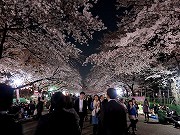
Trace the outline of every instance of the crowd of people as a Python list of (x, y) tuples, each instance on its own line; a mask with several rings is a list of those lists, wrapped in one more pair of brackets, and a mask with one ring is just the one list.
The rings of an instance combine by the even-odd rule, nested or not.
[(44, 109), (45, 104), (44, 97), (38, 97), (37, 101), (33, 100), (30, 100), (28, 104), (28, 102), (19, 102), (17, 99), (16, 102), (14, 102), (8, 110), (8, 113), (11, 114), (12, 117), (17, 120), (21, 120), (30, 118), (39, 119), (41, 116)]
[[(88, 118), (88, 111), (90, 114), (90, 122), (93, 126), (93, 135), (118, 135), (126, 135), (130, 134), (135, 135), (137, 130), (136, 125), (138, 121), (138, 111), (139, 107), (135, 99), (133, 98), (127, 101), (122, 98), (118, 100), (116, 90), (113, 88), (108, 88), (106, 92), (106, 97), (103, 95), (99, 95), (89, 96), (85, 100), (86, 94), (82, 91), (79, 97), (75, 98), (70, 95), (65, 95), (61, 92), (55, 92), (52, 96), (50, 102), (49, 111), (46, 115), (42, 115), (43, 107), (43, 99), (39, 97), (36, 105), (32, 101), (27, 105), (27, 111), (30, 116), (34, 115), (34, 111), (37, 110), (36, 119), (38, 120), (38, 124), (35, 131), (35, 135), (44, 135), (57, 134), (58, 132), (65, 133), (68, 135), (81, 135), (82, 133), (84, 121)], [(14, 91), (11, 87), (5, 84), (0, 84), (0, 125), (2, 129), (1, 133), (5, 133), (7, 135), (23, 135), (21, 123), (16, 122), (10, 114), (12, 106), (13, 95)], [(149, 120), (149, 103), (146, 98), (143, 104), (143, 109), (145, 116), (145, 121), (148, 122)], [(127, 121), (129, 118), (130, 124), (128, 125)]]

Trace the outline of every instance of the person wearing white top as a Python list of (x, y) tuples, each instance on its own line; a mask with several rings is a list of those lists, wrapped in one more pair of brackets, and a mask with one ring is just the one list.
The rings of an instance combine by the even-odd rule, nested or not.
[(99, 116), (100, 105), (99, 96), (98, 95), (94, 95), (94, 99), (91, 106), (93, 111), (92, 112), (92, 117), (93, 131), (93, 135), (97, 135), (98, 129), (98, 121), (99, 117), (98, 114)]
[(79, 112), (83, 112), (82, 108), (83, 110), (83, 100), (85, 99), (79, 99)]

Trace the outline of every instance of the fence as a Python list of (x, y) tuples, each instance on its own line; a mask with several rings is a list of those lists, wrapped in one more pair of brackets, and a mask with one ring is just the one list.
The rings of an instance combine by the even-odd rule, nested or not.
[(152, 99), (154, 98), (150, 99), (149, 98), (150, 104), (150, 108), (152, 108), (154, 103), (161, 105), (165, 105), (169, 107), (170, 110), (175, 110), (178, 114), (179, 116), (180, 114), (180, 105), (178, 105), (174, 104), (174, 100), (175, 101), (173, 97), (169, 98), (156, 98)]
[(164, 98), (166, 97), (162, 98), (150, 98), (149, 101), (153, 103), (157, 103), (161, 105), (172, 104), (174, 104), (174, 100), (175, 101), (173, 97), (169, 98)]

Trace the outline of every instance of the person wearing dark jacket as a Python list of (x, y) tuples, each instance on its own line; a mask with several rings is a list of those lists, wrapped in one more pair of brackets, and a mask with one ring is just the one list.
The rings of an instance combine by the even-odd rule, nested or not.
[(122, 105), (116, 100), (117, 94), (115, 89), (113, 88), (109, 88), (107, 91), (107, 96), (108, 102), (100, 109), (102, 109), (100, 114), (101, 122), (99, 127), (103, 128), (101, 130), (100, 128), (101, 134), (102, 135), (126, 135), (127, 133), (127, 122), (126, 111)]
[(40, 98), (42, 97), (38, 97), (38, 102), (36, 106), (37, 112), (37, 117), (35, 118), (39, 119), (42, 115), (44, 104), (44, 97)]
[(42, 115), (38, 122), (38, 124), (36, 128), (35, 135), (55, 135), (59, 133), (59, 134), (64, 133), (67, 135), (79, 135), (81, 134), (80, 129), (75, 116), (73, 113), (65, 111), (64, 109), (65, 105), (65, 96), (61, 93), (63, 92), (57, 92), (52, 96), (51, 103), (53, 107), (54, 108), (50, 111), (51, 112), (45, 115)]
[(83, 124), (85, 117), (87, 117), (87, 101), (83, 98), (85, 97), (85, 93), (83, 92), (81, 92), (80, 95), (81, 96), (77, 99), (76, 100), (74, 106), (75, 109), (77, 113), (78, 114), (80, 119), (79, 124), (82, 132)]
[(23, 135), (22, 129), (22, 125), (14, 120), (12, 116), (8, 113), (8, 111), (10, 108), (13, 102), (13, 96), (14, 90), (9, 86), (3, 83), (0, 83), (0, 129), (1, 135)]

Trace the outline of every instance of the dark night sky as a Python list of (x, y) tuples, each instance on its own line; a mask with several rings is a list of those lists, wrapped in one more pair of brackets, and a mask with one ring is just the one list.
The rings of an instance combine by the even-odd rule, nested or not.
[[(83, 59), (85, 59), (85, 57), (90, 56), (92, 54), (97, 53), (99, 52), (98, 48), (100, 47), (100, 43), (99, 41), (103, 36), (103, 34), (107, 33), (109, 31), (113, 32), (114, 31), (117, 29), (117, 19), (116, 15), (122, 15), (123, 11), (126, 8), (122, 8), (117, 11), (116, 8), (115, 3), (116, 5), (116, 0), (99, 0), (99, 2), (95, 5), (94, 6), (91, 10), (91, 11), (94, 17), (98, 15), (99, 17), (103, 22), (107, 28), (108, 29), (100, 32), (95, 32), (93, 35), (93, 40), (88, 42), (89, 46), (85, 45), (77, 45), (75, 46), (84, 52), (82, 53)], [(79, 63), (76, 65), (78, 65), (80, 73), (83, 79), (87, 76), (92, 66), (91, 64), (86, 65), (88, 66), (83, 66)]]

